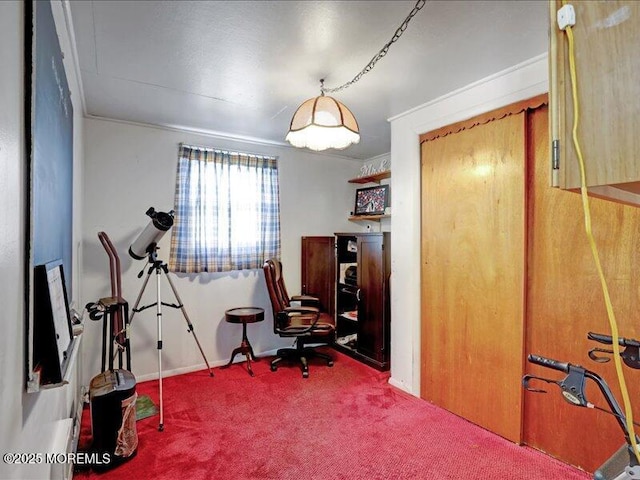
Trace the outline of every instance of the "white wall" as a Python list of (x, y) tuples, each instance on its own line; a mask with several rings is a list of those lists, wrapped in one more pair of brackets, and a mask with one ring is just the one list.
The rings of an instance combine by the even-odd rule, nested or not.
[(391, 330), (391, 383), (417, 396), (420, 392), (420, 233), (420, 155), (419, 134), (427, 132), (548, 91), (548, 66), (545, 54), (481, 80), (391, 119), (391, 157), (394, 168), (390, 186), (393, 193), (393, 205), (391, 253), (392, 257)]
[[(2, 170), (0, 177), (0, 270), (2, 274), (0, 282), (0, 303), (2, 307), (0, 345), (0, 374), (2, 381), (0, 392), (0, 403), (2, 410), (0, 417), (0, 452), (45, 452), (51, 447), (58, 429), (58, 421), (70, 417), (77, 397), (77, 383), (73, 378), (70, 385), (52, 390), (29, 394), (25, 393), (25, 316), (24, 299), (26, 191), (26, 159), (24, 129), (23, 97), (25, 93), (23, 75), (24, 66), (23, 53), (24, 7), (22, 1), (5, 1), (0, 3), (0, 90), (0, 163)], [(56, 2), (52, 7), (65, 58), (65, 67), (74, 105), (74, 245), (78, 245), (77, 233), (81, 230), (78, 197), (78, 175), (82, 176), (82, 108), (78, 101), (80, 97), (78, 84), (71, 63), (73, 57), (65, 27), (62, 6)], [(48, 478), (52, 465), (12, 466), (0, 461), (0, 478)], [(74, 291), (71, 298), (78, 299), (78, 256), (73, 259)], [(73, 254), (82, 254), (76, 249)]]
[[(96, 236), (99, 231), (106, 231), (114, 244), (122, 261), (123, 279), (123, 294), (132, 309), (142, 285), (136, 274), (148, 264), (130, 259), (127, 248), (149, 221), (144, 212), (151, 206), (160, 211), (173, 209), (178, 146), (180, 142), (217, 148), (277, 156), (279, 160), (282, 250), (284, 273), (290, 295), (300, 292), (300, 244), (302, 235), (329, 235), (341, 231), (360, 231), (361, 227), (346, 220), (353, 207), (353, 186), (346, 181), (358, 174), (361, 163), (336, 156), (315, 154), (296, 149), (266, 144), (254, 144), (168, 129), (100, 119), (85, 119), (86, 157), (84, 187), (84, 252), (83, 285), (85, 303), (109, 295), (108, 259)], [(271, 310), (262, 270), (196, 275), (171, 275), (211, 366), (227, 363), (232, 350), (240, 344), (241, 326), (224, 322), (224, 310), (234, 307), (255, 306), (265, 308), (265, 322), (248, 326), (248, 334), (257, 355), (291, 343), (273, 335)], [(204, 362), (180, 312), (169, 308), (163, 308), (163, 370), (165, 375), (204, 368)], [(157, 338), (155, 308), (135, 315), (132, 326), (132, 369), (138, 380), (157, 377)], [(100, 322), (89, 322), (85, 335), (84, 381), (100, 371)], [(142, 300), (143, 305), (154, 302), (156, 295), (155, 284), (152, 278)], [(160, 258), (168, 262), (170, 232), (160, 242)], [(163, 278), (162, 293), (164, 302), (172, 300), (173, 294)]]

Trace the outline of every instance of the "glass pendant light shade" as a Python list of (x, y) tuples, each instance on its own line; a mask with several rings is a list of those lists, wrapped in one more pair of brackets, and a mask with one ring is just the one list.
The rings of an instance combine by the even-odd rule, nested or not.
[(321, 151), (329, 148), (338, 149), (346, 149), (349, 145), (358, 143), (360, 139), (358, 124), (352, 112), (342, 103), (329, 96), (322, 95), (306, 101), (298, 108), (293, 117), (286, 139), (291, 145), (301, 148), (308, 148), (315, 151)]

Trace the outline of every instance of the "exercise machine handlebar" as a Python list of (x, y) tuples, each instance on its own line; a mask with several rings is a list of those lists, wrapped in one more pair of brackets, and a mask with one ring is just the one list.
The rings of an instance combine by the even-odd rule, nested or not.
[(563, 372), (568, 373), (570, 364), (565, 362), (560, 362), (556, 360), (538, 355), (530, 354), (528, 357), (529, 362), (545, 367)]
[[(612, 336), (608, 335), (600, 334), (592, 332), (588, 332), (588, 339), (596, 341), (600, 343), (608, 345), (612, 345), (613, 341)], [(618, 337), (618, 345), (625, 347), (640, 347), (640, 343), (638, 340), (625, 338), (626, 337)]]
[[(623, 432), (628, 443), (630, 443), (626, 425), (626, 417), (620, 406), (608, 385), (599, 375), (580, 366), (537, 355), (530, 354), (528, 357), (529, 362), (548, 368), (560, 371), (567, 374), (564, 379), (557, 381), (531, 375), (526, 375), (523, 379), (523, 385), (527, 390), (538, 393), (547, 393), (538, 389), (529, 388), (529, 380), (534, 379), (540, 380), (558, 385), (562, 391), (563, 397), (570, 403), (574, 405), (583, 407), (594, 408), (595, 406), (587, 400), (585, 392), (585, 380), (588, 379), (595, 383), (605, 399), (609, 408), (609, 413), (613, 414)], [(636, 440), (640, 442), (640, 438)]]

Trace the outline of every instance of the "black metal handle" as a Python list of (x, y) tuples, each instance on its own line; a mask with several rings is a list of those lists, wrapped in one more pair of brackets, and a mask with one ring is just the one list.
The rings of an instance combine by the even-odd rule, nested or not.
[[(611, 345), (613, 342), (612, 336), (608, 335), (600, 334), (592, 332), (588, 332), (588, 339), (596, 341), (603, 344)], [(627, 347), (629, 346), (636, 347), (640, 347), (640, 342), (636, 340), (622, 337), (618, 337), (618, 345)]]
[(560, 362), (556, 360), (541, 356), (532, 354), (529, 354), (528, 357), (529, 362), (560, 371), (565, 373), (569, 372), (569, 363), (564, 362)]
[(612, 343), (612, 337), (608, 335), (600, 334), (592, 332), (588, 332), (587, 337), (589, 338), (588, 339), (596, 341), (603, 344), (611, 345)]

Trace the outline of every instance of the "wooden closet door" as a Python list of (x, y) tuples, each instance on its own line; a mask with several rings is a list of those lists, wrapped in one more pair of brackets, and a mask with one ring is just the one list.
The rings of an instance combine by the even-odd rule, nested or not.
[(422, 150), (421, 302), (421, 397), (515, 442), (521, 442), (522, 391), (525, 254), (525, 113), (518, 113), (423, 143)]

